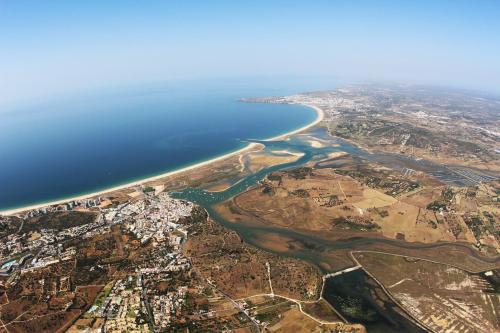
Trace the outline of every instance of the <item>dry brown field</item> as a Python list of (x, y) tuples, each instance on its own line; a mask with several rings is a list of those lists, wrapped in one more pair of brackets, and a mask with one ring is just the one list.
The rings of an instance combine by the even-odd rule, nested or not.
[(420, 322), (435, 331), (440, 332), (450, 331), (457, 332), (494, 332), (499, 330), (500, 300), (494, 286), (489, 283), (484, 277), (447, 265), (411, 257), (396, 256), (378, 253), (360, 252), (354, 254), (356, 258), (362, 265), (364, 269), (375, 277), (404, 309)]

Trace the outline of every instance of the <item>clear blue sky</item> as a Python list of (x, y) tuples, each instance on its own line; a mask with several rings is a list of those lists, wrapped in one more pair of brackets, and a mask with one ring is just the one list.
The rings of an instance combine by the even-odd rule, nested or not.
[(313, 75), (336, 76), (347, 79), (379, 81), (391, 80), (459, 86), (500, 92), (500, 1), (414, 1), (233, 1), (114, 1), (0, 0), (0, 102), (27, 99), (33, 97), (131, 83), (183, 78), (274, 75)]

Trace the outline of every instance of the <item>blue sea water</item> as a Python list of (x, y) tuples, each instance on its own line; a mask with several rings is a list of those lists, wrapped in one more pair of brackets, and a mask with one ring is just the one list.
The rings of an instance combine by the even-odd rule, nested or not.
[(288, 132), (312, 122), (316, 117), (315, 112), (307, 107), (296, 105), (282, 105), (238, 102), (239, 98), (285, 94), (293, 92), (293, 88), (262, 88), (270, 85), (260, 85), (256, 82), (216, 82), (204, 81), (145, 85), (62, 97), (17, 108), (0, 109), (0, 210), (49, 201), (92, 192), (174, 170), (242, 148), (247, 144), (246, 139), (264, 139)]

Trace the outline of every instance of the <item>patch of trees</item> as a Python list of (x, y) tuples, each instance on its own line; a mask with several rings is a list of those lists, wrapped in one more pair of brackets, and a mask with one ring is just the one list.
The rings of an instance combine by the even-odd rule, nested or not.
[(308, 176), (311, 176), (313, 172), (313, 169), (309, 167), (301, 167), (291, 170), (287, 171), (287, 174), (291, 177), (295, 179), (304, 179)]
[(301, 198), (306, 198), (310, 196), (308, 192), (306, 190), (302, 189), (298, 189), (294, 191), (293, 190), (292, 194)]

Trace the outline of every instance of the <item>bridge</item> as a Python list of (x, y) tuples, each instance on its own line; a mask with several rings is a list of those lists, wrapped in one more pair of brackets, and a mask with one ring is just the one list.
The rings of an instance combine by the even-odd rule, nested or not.
[(343, 270), (331, 273), (324, 275), (324, 277), (322, 278), (326, 279), (332, 277), (338, 276), (349, 272), (357, 270), (362, 268), (362, 266), (358, 265), (353, 267), (347, 268)]

